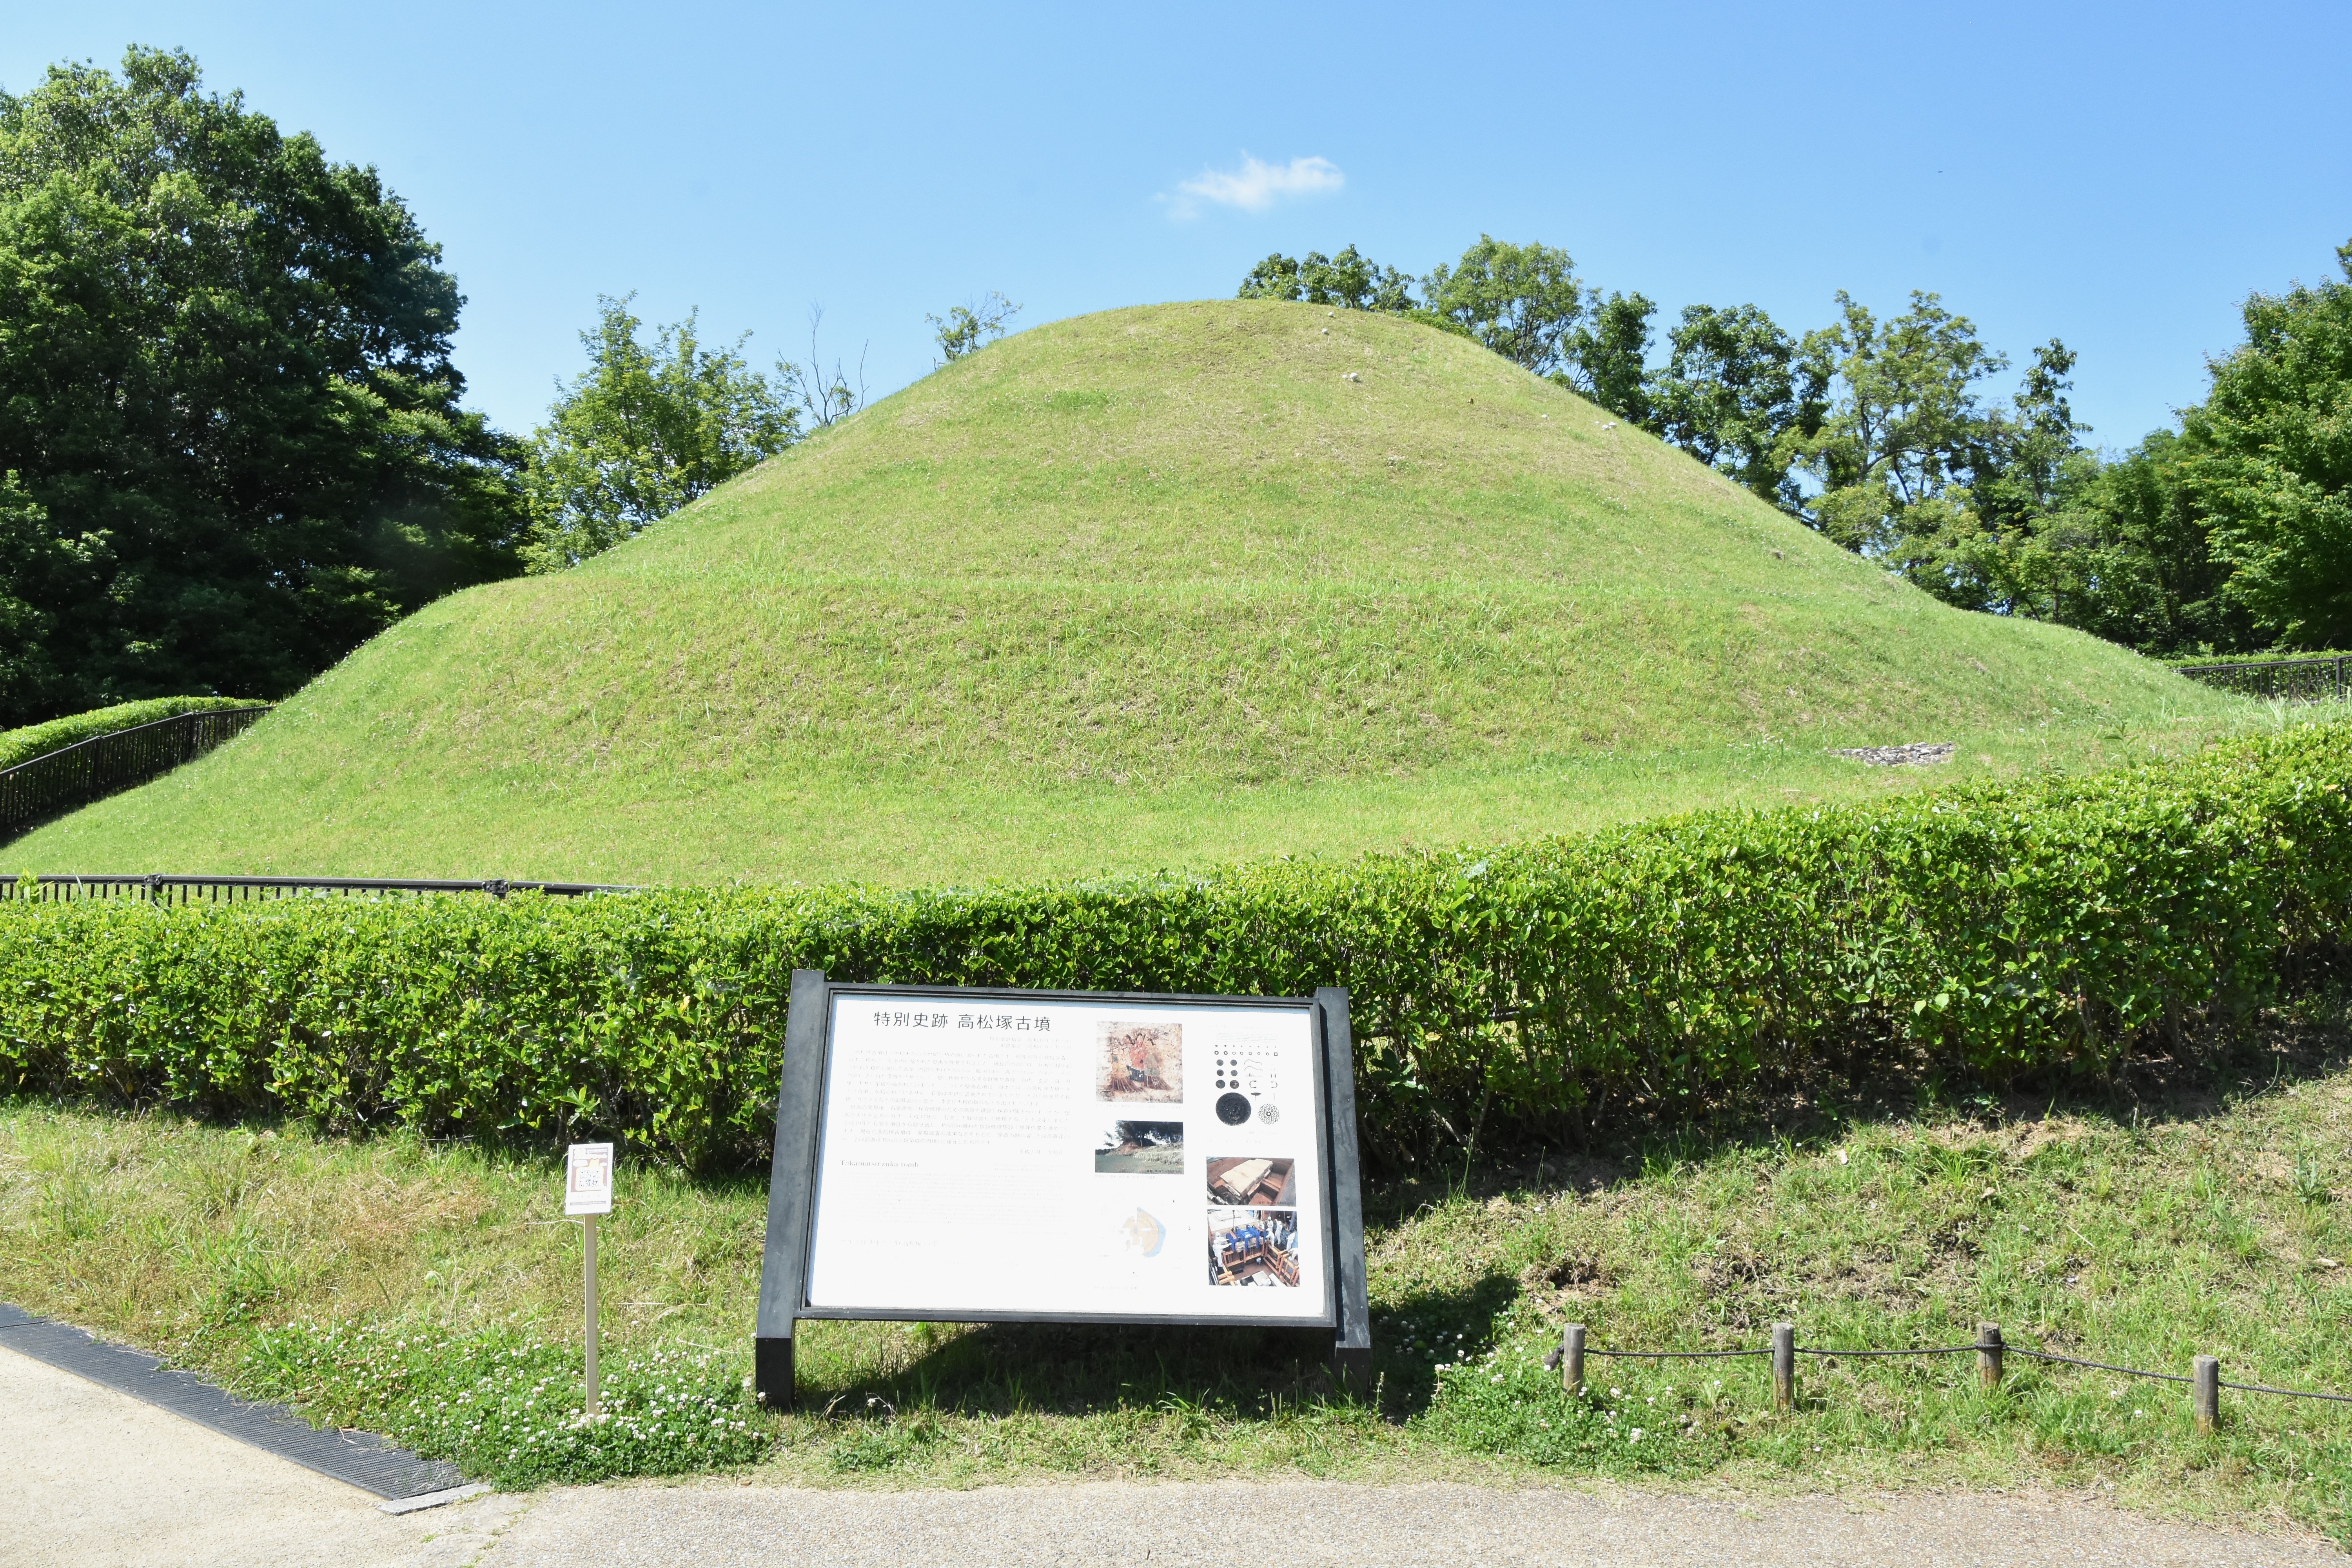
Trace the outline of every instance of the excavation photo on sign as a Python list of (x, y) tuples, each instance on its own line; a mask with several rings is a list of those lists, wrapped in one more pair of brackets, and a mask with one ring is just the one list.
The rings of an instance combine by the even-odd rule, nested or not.
[(840, 985), (796, 972), (779, 1110), (758, 1338), (759, 1389), (772, 1405), (790, 1402), (793, 1325), (802, 1319), (1012, 1320), (1203, 1324), (1325, 1330), (1343, 1375), (1369, 1357), (1351, 1061), (1344, 992), (1284, 999)]

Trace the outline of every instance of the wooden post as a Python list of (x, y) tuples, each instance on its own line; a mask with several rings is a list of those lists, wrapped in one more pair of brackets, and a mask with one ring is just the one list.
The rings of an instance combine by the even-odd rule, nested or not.
[(1772, 1325), (1771, 1355), (1774, 1409), (1784, 1412), (1794, 1408), (1794, 1366), (1793, 1323), (1780, 1322)]
[(585, 1332), (585, 1414), (594, 1417), (599, 1412), (597, 1242), (597, 1215), (592, 1213), (583, 1216), (585, 1228), (584, 1301)]
[(2194, 1358), (2192, 1384), (2196, 1429), (2200, 1436), (2210, 1436), (2216, 1431), (2219, 1422), (2220, 1370), (2218, 1357), (2200, 1355)]
[(1998, 1322), (1979, 1322), (1977, 1347), (1980, 1387), (1987, 1393), (1998, 1391), (2003, 1377), (2003, 1343), (2001, 1331)]
[(1584, 1383), (1584, 1365), (1586, 1326), (1580, 1323), (1570, 1323), (1564, 1328), (1562, 1342), (1562, 1386), (1564, 1391), (1572, 1394), (1581, 1393)]

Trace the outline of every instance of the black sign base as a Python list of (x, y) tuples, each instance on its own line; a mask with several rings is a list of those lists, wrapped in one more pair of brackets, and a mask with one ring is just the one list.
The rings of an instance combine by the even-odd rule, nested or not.
[[(795, 1408), (795, 1362), (793, 1338), (755, 1338), (754, 1389), (757, 1401), (763, 1407), (788, 1412)], [(1355, 1398), (1369, 1398), (1372, 1391), (1372, 1359), (1370, 1346), (1333, 1345), (1327, 1361), (1336, 1386)], [(1308, 1356), (1315, 1354), (1311, 1344), (1303, 1344), (1298, 1348)]]
[(794, 1370), (794, 1343), (792, 1338), (756, 1337), (755, 1342), (754, 1392), (757, 1402), (763, 1406), (788, 1411), (793, 1408)]

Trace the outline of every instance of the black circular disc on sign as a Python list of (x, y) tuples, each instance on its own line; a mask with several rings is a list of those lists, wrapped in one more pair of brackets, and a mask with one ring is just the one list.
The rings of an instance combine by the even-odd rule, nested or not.
[(1243, 1124), (1250, 1118), (1251, 1103), (1243, 1094), (1227, 1092), (1216, 1100), (1215, 1110), (1220, 1121), (1228, 1126)]

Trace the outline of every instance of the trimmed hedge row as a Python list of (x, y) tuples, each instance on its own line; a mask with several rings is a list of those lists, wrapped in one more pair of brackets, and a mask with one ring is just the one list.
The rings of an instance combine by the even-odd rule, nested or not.
[(759, 1159), (766, 1146), (793, 967), (857, 980), (1290, 994), (1336, 982), (1353, 993), (1366, 1133), (1388, 1159), (1409, 1159), (1468, 1135), (1475, 1118), (1528, 1131), (1588, 1113), (1603, 1095), (1673, 1109), (1757, 1076), (1895, 1046), (1995, 1082), (2052, 1067), (2103, 1068), (2138, 1041), (2258, 1004), (2275, 991), (2291, 953), (2337, 949), (2352, 915), (2352, 725), (2332, 724), (2219, 747), (2174, 764), (1815, 809), (1709, 813), (1494, 850), (1255, 864), (1197, 877), (948, 891), (728, 888), (592, 899), (310, 900), (229, 906), (15, 902), (0, 908), (0, 1088), (86, 1093), (222, 1112), (288, 1112), (352, 1130), (404, 1120), (431, 1130), (551, 1141), (593, 1128), (698, 1167)]
[(93, 738), (193, 711), (257, 706), (252, 700), (211, 697), (173, 697), (131, 701), (0, 732), (0, 769), (14, 767), (35, 758)]
[(2197, 665), (2212, 666), (2269, 663), (2288, 660), (2352, 657), (2352, 649), (2272, 649), (2260, 652), (2242, 654), (2194, 654), (2176, 653), (2154, 656), (2154, 661), (2167, 666)]

